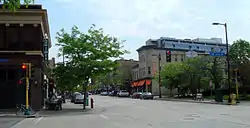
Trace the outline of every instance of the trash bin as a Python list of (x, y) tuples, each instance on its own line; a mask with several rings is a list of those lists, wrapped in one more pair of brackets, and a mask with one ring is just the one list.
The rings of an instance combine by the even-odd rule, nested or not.
[(216, 91), (215, 89), (215, 101), (218, 102), (223, 102), (223, 94), (221, 90), (217, 89)]
[(230, 104), (232, 105), (236, 104), (236, 94), (230, 94), (231, 99), (231, 103)]
[(89, 96), (87, 92), (86, 97), (86, 105), (84, 106), (88, 106), (89, 104)]
[(89, 98), (87, 96), (86, 101), (86, 106), (90, 105), (89, 104)]

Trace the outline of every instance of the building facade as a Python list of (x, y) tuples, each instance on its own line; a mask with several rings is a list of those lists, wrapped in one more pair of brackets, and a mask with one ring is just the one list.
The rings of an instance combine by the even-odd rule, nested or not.
[(30, 5), (27, 9), (25, 5), (21, 5), (20, 9), (13, 13), (2, 9), (2, 5), (0, 5), (0, 56), (0, 80), (1, 84), (0, 89), (0, 96), (5, 97), (0, 104), (0, 108), (15, 108), (17, 104), (25, 104), (25, 86), (20, 84), (20, 79), (24, 77), (21, 67), (24, 63), (32, 63), (32, 80), (29, 87), (30, 97), (30, 105), (35, 109), (41, 109), (43, 101), (42, 90), (43, 80), (44, 74), (44, 70), (47, 65), (44, 60), (48, 55), (43, 53), (48, 50), (44, 49), (45, 40), (51, 48), (50, 34), (48, 21), (47, 10), (43, 9), (41, 5)]
[[(159, 66), (161, 67), (169, 62), (179, 61), (183, 61), (188, 58), (190, 57), (201, 56), (208, 56), (211, 51), (214, 52), (221, 52), (226, 53), (226, 44), (222, 44), (222, 40), (218, 38), (204, 39), (199, 38), (191, 40), (192, 39), (181, 39), (169, 38), (165, 38), (161, 38), (156, 40), (149, 39), (151, 40), (146, 41), (146, 45), (143, 46), (138, 49), (137, 49), (139, 61), (138, 65), (134, 66), (133, 69), (133, 78), (134, 82), (132, 83), (132, 87), (137, 91), (147, 91), (151, 92), (155, 95), (159, 95), (159, 84), (154, 78), (157, 74), (159, 71)], [(168, 90), (163, 87), (162, 88), (162, 93), (168, 93)], [(170, 59), (169, 58), (169, 54), (171, 54)], [(160, 62), (159, 59), (159, 54), (160, 56)]]

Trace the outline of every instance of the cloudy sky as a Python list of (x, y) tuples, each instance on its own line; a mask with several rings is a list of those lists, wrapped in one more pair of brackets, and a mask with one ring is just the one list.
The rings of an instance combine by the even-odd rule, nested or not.
[[(221, 26), (212, 26), (212, 22), (226, 22), (228, 26), (229, 42), (231, 43), (235, 40), (240, 38), (250, 40), (249, 34), (250, 26), (250, 17), (249, 13), (250, 1), (248, 0), (171, 0), (36, 0), (36, 3), (41, 3), (48, 11), (51, 33), (53, 46), (56, 43), (55, 36), (57, 31), (58, 31), (62, 28), (69, 30), (73, 25), (77, 25), (84, 33), (89, 28), (91, 24), (96, 24), (98, 28), (103, 28), (105, 32), (124, 40), (126, 40), (125, 49), (129, 50), (132, 54), (124, 55), (126, 59), (132, 58), (133, 59), (138, 59), (136, 49), (145, 44), (145, 41), (150, 38), (155, 39), (162, 37), (187, 38), (194, 38), (198, 37), (202, 38), (219, 37), (224, 38), (224, 28)], [(50, 57), (57, 57), (57, 47), (54, 46), (50, 50)], [(58, 58), (56, 59), (59, 61), (62, 59)]]

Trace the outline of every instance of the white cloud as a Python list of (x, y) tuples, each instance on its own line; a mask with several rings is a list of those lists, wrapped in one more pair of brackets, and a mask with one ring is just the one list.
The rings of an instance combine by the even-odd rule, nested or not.
[(78, 14), (87, 13), (92, 17), (82, 17), (81, 20), (94, 18), (93, 22), (99, 27), (102, 27), (107, 32), (113, 35), (118, 36), (128, 41), (124, 48), (131, 50), (133, 56), (137, 56), (135, 50), (145, 43), (146, 40), (150, 38), (158, 38), (162, 36), (167, 36), (179, 38), (212, 37), (224, 37), (224, 31), (222, 27), (215, 27), (210, 24), (215, 21), (226, 22), (229, 24), (228, 30), (230, 43), (238, 37), (248, 38), (249, 24), (250, 19), (248, 14), (249, 10), (249, 0), (236, 1), (220, 0), (222, 1), (214, 0), (205, 1), (197, 0), (63, 0), (57, 1), (65, 6), (69, 6), (71, 10), (75, 10)]

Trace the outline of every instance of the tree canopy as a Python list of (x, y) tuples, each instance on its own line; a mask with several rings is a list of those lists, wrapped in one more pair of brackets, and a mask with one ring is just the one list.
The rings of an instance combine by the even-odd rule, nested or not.
[(16, 9), (19, 9), (21, 4), (25, 4), (28, 8), (28, 5), (33, 3), (36, 1), (34, 0), (0, 0), (0, 4), (3, 4), (3, 8), (6, 8), (10, 10), (11, 11), (16, 11)]
[(224, 77), (223, 72), (224, 68), (221, 68), (223, 63), (223, 58), (213, 57), (205, 56), (207, 57), (197, 57), (188, 59), (183, 62), (173, 62), (166, 64), (161, 72), (162, 84), (166, 87), (170, 89), (171, 92), (173, 90), (171, 89), (179, 88), (186, 89), (185, 92), (190, 91), (194, 94), (198, 91), (202, 89), (209, 89), (209, 81), (212, 80), (215, 85), (216, 88), (220, 88), (220, 87), (223, 83), (224, 79), (222, 78)]
[(55, 72), (59, 78), (56, 80), (61, 82), (56, 86), (71, 86), (76, 87), (74, 86), (82, 85), (84, 90), (86, 91), (86, 83), (88, 83), (89, 79), (105, 73), (110, 72), (117, 66), (116, 62), (111, 59), (114, 58), (120, 58), (124, 54), (128, 52), (126, 50), (122, 50), (124, 41), (118, 39), (118, 38), (108, 35), (104, 33), (103, 29), (96, 29), (94, 24), (86, 32), (82, 32), (75, 26), (73, 26), (70, 33), (69, 33), (62, 29), (57, 34), (56, 38), (58, 43), (56, 45), (60, 47), (58, 56), (64, 55), (67, 60), (65, 64), (61, 64), (56, 67)]
[(240, 39), (235, 41), (234, 41), (232, 45), (231, 44), (229, 52), (230, 58), (230, 59), (232, 63), (235, 67), (240, 66), (242, 64), (248, 63), (250, 59), (250, 44), (249, 42), (245, 40)]

